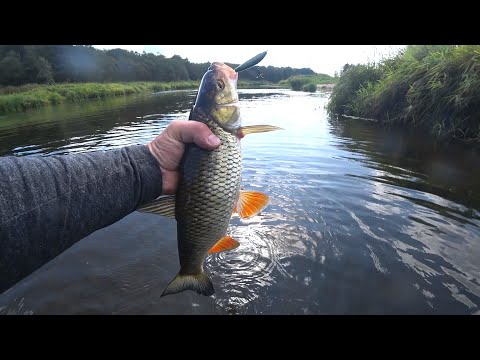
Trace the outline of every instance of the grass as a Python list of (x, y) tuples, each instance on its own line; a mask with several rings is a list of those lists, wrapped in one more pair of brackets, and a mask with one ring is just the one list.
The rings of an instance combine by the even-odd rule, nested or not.
[(378, 64), (358, 65), (351, 67), (342, 75), (333, 91), (327, 109), (331, 115), (341, 114), (372, 118), (385, 125), (417, 128), (421, 131), (425, 131), (441, 139), (457, 139), (480, 143), (480, 45), (449, 46), (443, 45), (430, 46), (410, 46), (393, 58), (385, 59)]
[(247, 81), (239, 80), (237, 84), (237, 88), (240, 89), (270, 89), (281, 88), (285, 88), (285, 86), (283, 86), (267, 81)]
[[(0, 113), (5, 113), (25, 111), (29, 109), (66, 102), (75, 102), (90, 99), (96, 99), (142, 93), (187, 89), (197, 89), (199, 85), (199, 81), (185, 81), (181, 82), (170, 82), (166, 83), (156, 82), (101, 83), (76, 83), (53, 85), (27, 84), (20, 86), (7, 86), (0, 88)], [(266, 81), (238, 81), (238, 88), (277, 88), (282, 86)]]
[(339, 79), (325, 74), (314, 74), (316, 75), (293, 76), (285, 80), (280, 81), (279, 85), (291, 88), (292, 90), (299, 91), (306, 91), (315, 92), (317, 84), (327, 84), (336, 83)]
[(0, 113), (16, 112), (64, 102), (73, 102), (97, 98), (103, 98), (150, 92), (186, 89), (197, 89), (200, 83), (196, 81), (184, 81), (182, 82), (170, 82), (166, 83), (154, 82), (107, 83), (79, 83), (52, 85), (47, 85), (29, 84), (16, 87), (8, 86), (0, 89)]

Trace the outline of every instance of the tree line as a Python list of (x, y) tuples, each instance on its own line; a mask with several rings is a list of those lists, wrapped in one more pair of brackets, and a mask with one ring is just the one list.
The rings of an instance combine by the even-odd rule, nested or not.
[[(162, 55), (157, 55), (150, 53), (140, 53), (121, 49), (103, 50), (94, 48), (90, 45), (0, 45), (0, 85), (20, 85), (30, 83), (46, 84), (72, 82), (118, 82), (141, 81), (171, 81), (200, 80), (211, 63), (194, 63), (177, 55), (168, 58)], [(277, 83), (294, 75), (309, 75), (316, 74), (310, 68), (297, 69), (289, 67), (258, 66), (241, 73), (241, 80), (263, 80)], [(239, 64), (227, 64), (234, 67)]]

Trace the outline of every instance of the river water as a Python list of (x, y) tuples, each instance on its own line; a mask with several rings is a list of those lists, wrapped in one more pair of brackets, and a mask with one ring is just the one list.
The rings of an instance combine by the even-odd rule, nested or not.
[[(271, 198), (271, 204), (259, 215), (244, 222), (235, 216), (230, 223), (229, 234), (242, 243), (238, 249), (208, 257), (205, 268), (216, 288), (215, 296), (204, 297), (190, 291), (161, 298), (163, 290), (179, 269), (176, 241), (176, 221), (135, 211), (117, 223), (93, 233), (13, 287), (0, 295), (0, 314), (480, 314), (480, 155), (477, 150), (459, 145), (440, 145), (421, 133), (379, 129), (370, 122), (356, 119), (331, 120), (324, 108), (330, 96), (328, 92), (309, 93), (263, 89), (259, 90), (239, 90), (244, 125), (267, 124), (283, 127), (283, 131), (250, 135), (242, 140), (244, 163), (242, 182), (243, 188), (266, 192)], [(179, 91), (62, 105), (0, 117), (0, 156), (40, 156), (110, 149), (150, 141), (173, 119), (187, 119), (196, 91)]]

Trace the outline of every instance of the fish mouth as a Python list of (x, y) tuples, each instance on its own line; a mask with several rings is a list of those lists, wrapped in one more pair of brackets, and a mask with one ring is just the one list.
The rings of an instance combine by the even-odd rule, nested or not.
[(237, 81), (238, 79), (238, 73), (229, 66), (223, 63), (219, 62), (213, 62), (208, 69), (208, 71), (211, 71), (217, 74), (222, 73), (225, 75), (226, 79), (232, 80), (233, 81)]

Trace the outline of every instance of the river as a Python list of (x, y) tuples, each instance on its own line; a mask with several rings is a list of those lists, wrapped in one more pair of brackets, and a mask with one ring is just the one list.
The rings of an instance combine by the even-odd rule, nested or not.
[[(239, 90), (244, 125), (267, 124), (283, 127), (283, 131), (250, 135), (241, 140), (244, 157), (242, 187), (270, 194), (271, 204), (259, 215), (246, 221), (232, 218), (228, 233), (242, 244), (236, 250), (207, 257), (205, 268), (216, 288), (213, 297), (204, 297), (190, 291), (161, 298), (162, 291), (179, 269), (176, 240), (176, 221), (135, 211), (117, 223), (93, 233), (0, 295), (0, 314), (480, 314), (480, 153), (466, 146), (438, 144), (419, 132), (379, 129), (370, 122), (352, 119), (331, 120), (324, 111), (330, 92), (309, 93), (263, 89), (259, 90)], [(187, 119), (196, 91), (178, 91), (53, 106), (24, 113), (0, 116), (0, 156), (42, 156), (110, 149), (150, 141), (173, 119)]]

